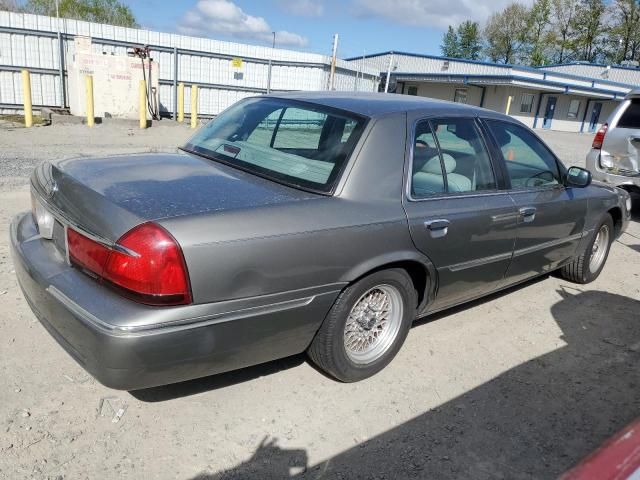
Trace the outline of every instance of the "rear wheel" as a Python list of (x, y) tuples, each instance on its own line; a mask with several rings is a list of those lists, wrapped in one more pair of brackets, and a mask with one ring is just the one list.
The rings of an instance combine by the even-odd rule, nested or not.
[(605, 214), (594, 234), (591, 240), (587, 245), (585, 249), (573, 262), (562, 267), (560, 271), (562, 277), (573, 282), (584, 284), (594, 281), (600, 274), (606, 262), (614, 236), (614, 226), (612, 218), (609, 214)]
[(411, 279), (403, 269), (390, 269), (374, 273), (347, 287), (339, 296), (308, 349), (309, 356), (318, 367), (339, 380), (346, 382), (353, 382), (370, 377), (386, 366), (398, 352), (404, 341), (414, 318), (417, 301), (417, 295)]

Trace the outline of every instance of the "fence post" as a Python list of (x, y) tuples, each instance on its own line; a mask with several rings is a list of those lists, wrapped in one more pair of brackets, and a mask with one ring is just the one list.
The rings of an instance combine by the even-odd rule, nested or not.
[(139, 127), (144, 130), (147, 126), (146, 103), (146, 84), (145, 80), (140, 80), (139, 85)]
[[(59, 66), (60, 88), (60, 108), (66, 108), (66, 91), (65, 66), (65, 62), (64, 45), (62, 35), (60, 31), (60, 27), (58, 23), (58, 30), (57, 35), (59, 50)], [(58, 22), (61, 20), (58, 18)]]
[(184, 83), (180, 83), (178, 86), (178, 100), (177, 98), (178, 106), (177, 104), (178, 110), (178, 114), (177, 121), (181, 123), (184, 122)]
[(176, 121), (177, 119), (177, 110), (178, 100), (177, 96), (178, 92), (178, 87), (177, 83), (178, 77), (178, 52), (177, 47), (174, 47), (173, 53), (174, 63), (174, 67), (173, 90), (173, 120)]
[(191, 128), (193, 129), (197, 128), (198, 112), (197, 113), (198, 101), (198, 85), (192, 85), (191, 90)]
[(95, 122), (94, 111), (93, 81), (92, 75), (85, 75), (86, 99), (86, 106), (87, 124), (89, 127), (93, 127)]
[(33, 123), (32, 105), (31, 92), (30, 74), (28, 70), (25, 69), (21, 71), (22, 77), (23, 97), (24, 113), (25, 123), (25, 127), (29, 128), (32, 127)]
[(271, 88), (272, 68), (272, 59), (269, 59), (268, 64), (268, 68), (267, 87), (267, 94), (271, 93)]

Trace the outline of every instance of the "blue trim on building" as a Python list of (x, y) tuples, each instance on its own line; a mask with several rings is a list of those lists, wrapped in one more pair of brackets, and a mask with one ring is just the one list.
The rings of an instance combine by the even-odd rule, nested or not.
[[(542, 67), (529, 67), (520, 65), (508, 64), (502, 64), (477, 60), (472, 60), (424, 54), (418, 54), (406, 52), (390, 51), (379, 53), (362, 56), (346, 58), (345, 61), (352, 61), (389, 55), (400, 55), (418, 58), (424, 58), (428, 59), (464, 63), (501, 68), (518, 69), (520, 70), (541, 73)], [(559, 77), (594, 82), (593, 78), (553, 71), (546, 72), (542, 70), (543, 76), (549, 73)], [(616, 82), (608, 80), (596, 80), (600, 83), (610, 85), (614, 85), (627, 88), (638, 88), (634, 85)]]
[(434, 80), (453, 78), (462, 79), (464, 84), (478, 80), (494, 79), (502, 81), (509, 85), (515, 81), (520, 81), (545, 86), (560, 88), (564, 89), (564, 94), (569, 93), (569, 90), (583, 90), (586, 92), (598, 93), (612, 96), (614, 101), (620, 93), (615, 91), (585, 86), (569, 86), (563, 83), (548, 80), (532, 79), (523, 76), (513, 75), (479, 75), (457, 74), (413, 73), (395, 72), (391, 75), (397, 78), (436, 79)]
[(538, 67), (532, 67), (538, 69), (542, 69), (567, 66), (585, 66), (590, 67), (605, 68), (609, 67), (613, 69), (627, 70), (640, 72), (640, 68), (634, 67), (629, 67), (620, 65), (610, 64), (593, 63), (576, 61), (577, 62), (558, 63), (540, 66)]

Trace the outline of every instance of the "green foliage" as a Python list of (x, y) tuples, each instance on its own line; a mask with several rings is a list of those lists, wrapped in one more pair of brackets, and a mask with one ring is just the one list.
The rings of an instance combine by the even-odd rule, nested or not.
[[(127, 27), (137, 27), (138, 25), (130, 8), (118, 0), (60, 0), (59, 5), (59, 12), (61, 17), (66, 18), (70, 18)], [(36, 14), (51, 16), (56, 16), (56, 8), (54, 0), (27, 0), (25, 7), (25, 11)]]
[(492, 14), (487, 23), (484, 29), (484, 35), (486, 43), (486, 54), (492, 61), (510, 64), (519, 61), (524, 57), (528, 30), (528, 20), (529, 10), (521, 4), (517, 3), (512, 3), (506, 7), (503, 11)]
[(640, 61), (640, 0), (535, 0), (529, 9), (521, 3), (512, 3), (502, 10), (493, 13), (482, 28), (475, 22), (468, 20), (457, 26), (450, 26), (443, 36), (441, 48), (443, 55), (454, 58), (479, 59), (485, 58), (498, 63), (518, 63), (535, 66), (576, 61), (618, 63), (626, 61)]
[(460, 58), (475, 60), (479, 60), (482, 50), (482, 41), (480, 31), (479, 23), (467, 20), (459, 25), (457, 32), (458, 54)]
[(457, 33), (452, 26), (449, 26), (447, 32), (443, 36), (442, 43), (440, 47), (443, 56), (448, 57), (454, 58), (458, 58), (459, 50), (459, 46)]

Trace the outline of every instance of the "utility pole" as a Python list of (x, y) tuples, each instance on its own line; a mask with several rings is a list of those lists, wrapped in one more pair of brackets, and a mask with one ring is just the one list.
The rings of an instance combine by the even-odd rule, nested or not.
[(65, 108), (66, 104), (66, 99), (64, 65), (65, 61), (64, 48), (62, 41), (62, 37), (60, 25), (59, 4), (59, 0), (55, 0), (56, 13), (57, 21), (57, 38), (59, 49), (59, 65), (60, 87), (60, 95), (59, 100), (60, 108)]
[(276, 33), (274, 30), (272, 33), (273, 37), (272, 48), (275, 49), (276, 37)]
[(335, 74), (337, 58), (338, 38), (338, 34), (334, 34), (332, 53), (331, 67), (329, 81), (329, 90), (335, 90)]
[(384, 92), (387, 93), (389, 88), (391, 71), (392, 69), (393, 59), (394, 55), (393, 52), (390, 52), (389, 64), (388, 65), (387, 73)]

